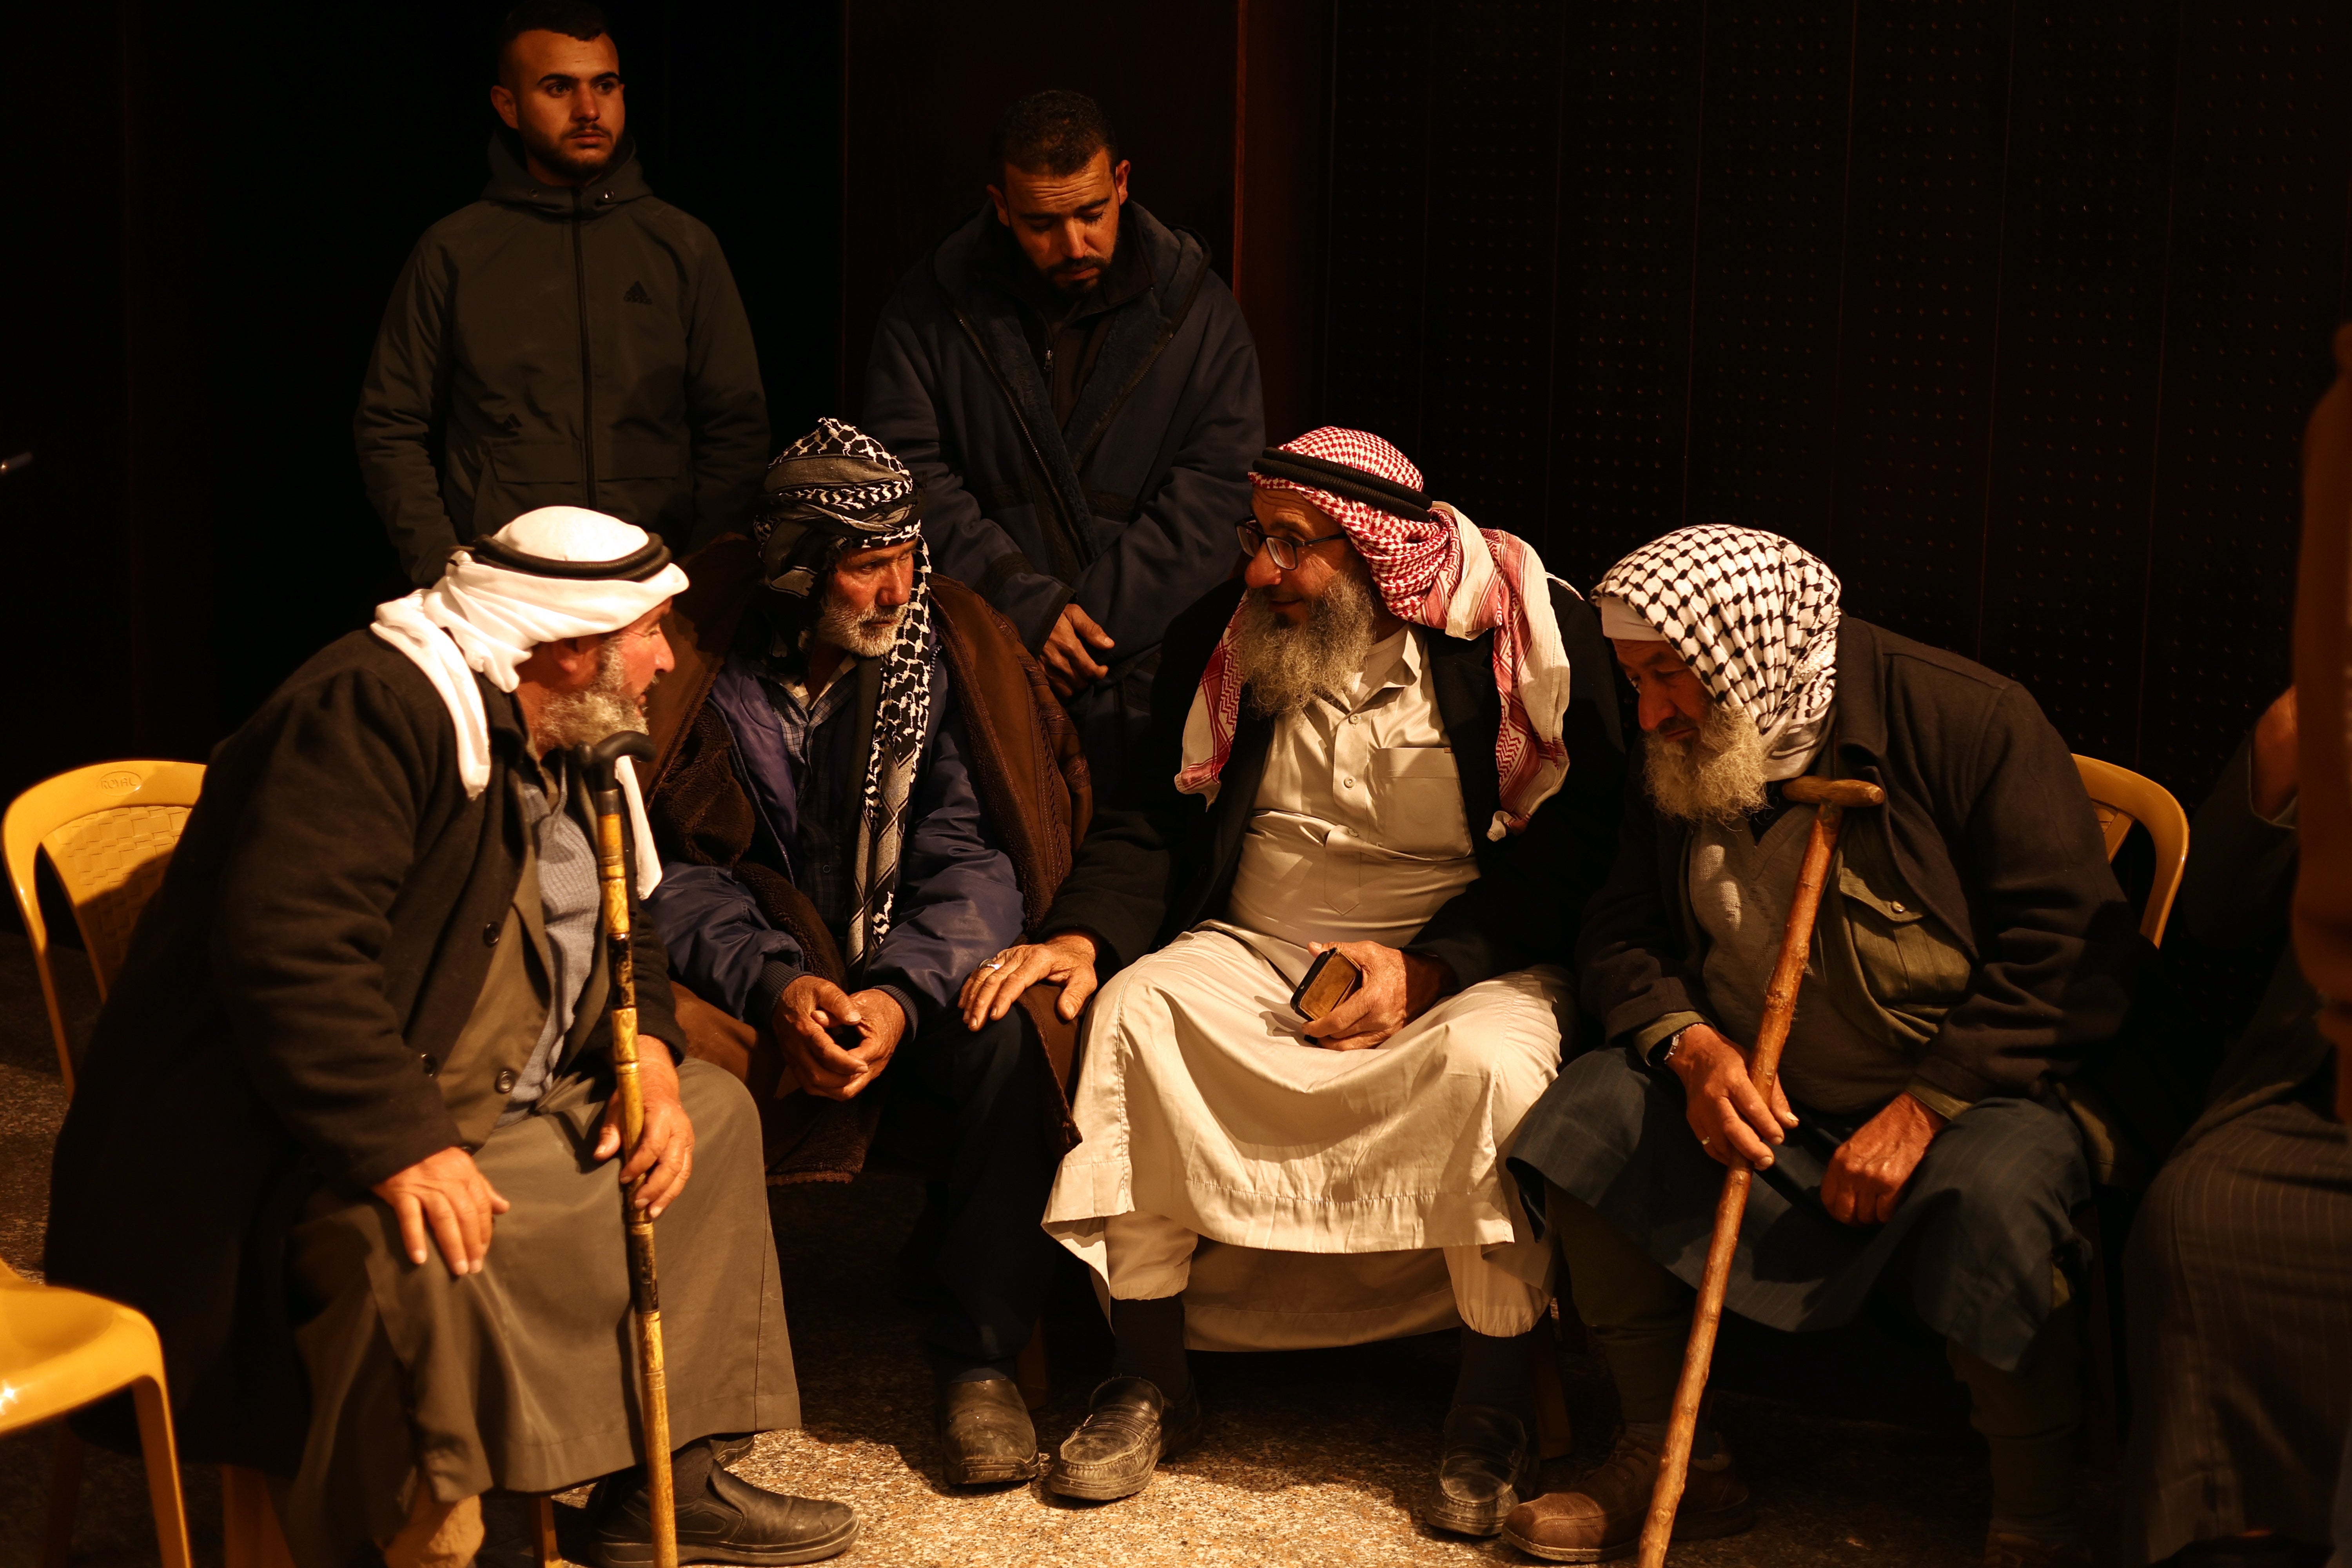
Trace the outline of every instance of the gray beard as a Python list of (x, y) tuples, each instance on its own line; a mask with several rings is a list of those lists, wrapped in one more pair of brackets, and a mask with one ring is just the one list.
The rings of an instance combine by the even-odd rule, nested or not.
[(596, 744), (618, 731), (649, 732), (641, 698), (632, 699), (626, 689), (627, 679), (619, 637), (614, 634), (601, 646), (596, 676), (589, 686), (575, 691), (551, 694), (541, 708), (538, 721), (531, 728), (532, 740), (548, 752)]
[(1738, 824), (1766, 805), (1766, 748), (1753, 721), (1727, 703), (1717, 700), (1710, 707), (1696, 738), (1682, 742), (1645, 735), (1643, 745), (1643, 779), (1654, 806), (1664, 816), (1688, 823)]
[(829, 592), (813, 630), (814, 637), (858, 658), (878, 658), (887, 653), (897, 638), (908, 606), (903, 605), (894, 611), (861, 616), (848, 603)]
[(1373, 644), (1376, 602), (1369, 578), (1354, 572), (1334, 576), (1302, 625), (1291, 626), (1276, 616), (1265, 589), (1251, 588), (1244, 597), (1234, 647), (1254, 711), (1268, 718), (1297, 713), (1318, 693), (1339, 694), (1358, 676)]

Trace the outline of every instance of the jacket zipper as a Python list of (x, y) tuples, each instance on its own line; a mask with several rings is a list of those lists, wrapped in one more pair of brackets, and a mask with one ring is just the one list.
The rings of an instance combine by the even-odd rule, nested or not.
[(581, 204), (583, 187), (575, 186), (573, 192), (572, 245), (575, 277), (575, 295), (579, 322), (580, 357), (583, 389), (583, 417), (582, 429), (584, 504), (593, 509), (597, 502), (597, 481), (593, 453), (595, 432), (593, 411), (593, 367), (584, 271), (584, 260)]
[(1063, 536), (1081, 571), (1092, 564), (1092, 553), (1084, 532), (1069, 520), (1058, 487), (1055, 484), (1037, 437), (1024, 416), (1005, 374), (988, 352), (982, 337), (960, 301), (947, 295), (950, 309), (974, 347), (983, 366), (1001, 391), (1028, 448), (1039, 480), (1051, 502), (1050, 516), (1062, 524)]

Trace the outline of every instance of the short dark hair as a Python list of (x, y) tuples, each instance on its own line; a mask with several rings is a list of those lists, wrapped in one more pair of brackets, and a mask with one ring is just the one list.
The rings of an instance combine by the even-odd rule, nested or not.
[(502, 72), (506, 48), (525, 31), (552, 31), (584, 42), (611, 34), (603, 8), (585, 0), (523, 0), (506, 13), (493, 41), (493, 73)]
[(1084, 94), (1066, 89), (1048, 89), (1025, 96), (1011, 105), (992, 139), (990, 149), (991, 178), (997, 179), (1007, 166), (1055, 175), (1070, 175), (1084, 168), (1098, 151), (1107, 151), (1114, 166), (1118, 161), (1118, 135), (1097, 102)]

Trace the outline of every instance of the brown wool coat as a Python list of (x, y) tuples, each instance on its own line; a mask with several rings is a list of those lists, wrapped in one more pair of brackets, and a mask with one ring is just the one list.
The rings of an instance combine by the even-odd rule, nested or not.
[[(757, 552), (748, 539), (730, 533), (684, 563), (692, 584), (676, 602), (664, 626), (677, 666), (655, 687), (647, 712), (657, 752), (649, 812), (665, 858), (728, 867), (751, 889), (770, 922), (793, 933), (815, 973), (844, 980), (838, 943), (805, 897), (758, 853), (755, 811), (736, 776), (729, 729), (706, 700), (760, 587)], [(1034, 931), (1069, 871), (1092, 815), (1092, 794), (1079, 737), (1012, 624), (964, 584), (935, 574), (930, 581), (935, 634), (957, 698), (955, 718), (991, 836), (1012, 861), (1022, 892), (1026, 927)], [(849, 1180), (861, 1169), (879, 1118), (879, 1100), (867, 1097), (844, 1104), (777, 1089), (782, 1062), (764, 1020), (740, 1021), (677, 986), (678, 1011), (689, 1054), (724, 1066), (745, 1080), (761, 1107), (771, 1184)], [(1023, 997), (1024, 1014), (1054, 1071), (1053, 1120), (1074, 1144), (1066, 1098), (1076, 1032), (1053, 1014), (1057, 989), (1040, 986)]]

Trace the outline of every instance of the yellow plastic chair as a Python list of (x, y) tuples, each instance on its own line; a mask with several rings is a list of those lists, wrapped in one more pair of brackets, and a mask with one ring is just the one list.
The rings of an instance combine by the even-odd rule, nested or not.
[(2175, 796), (2153, 781), (2113, 763), (2077, 754), (2074, 759), (2100, 823), (2109, 860), (2113, 861), (2135, 823), (2147, 830), (2156, 848), (2156, 870), (2143, 911), (2140, 931), (2153, 944), (2159, 944), (2184, 871), (2189, 843), (2189, 820)]
[[(190, 1552), (160, 1342), (148, 1320), (135, 1310), (90, 1295), (28, 1281), (0, 1260), (0, 1436), (51, 1420), (128, 1388), (135, 1403), (162, 1568), (190, 1568)], [(49, 1509), (44, 1568), (62, 1568), (67, 1557), (82, 1456), (82, 1446), (61, 1427)]]
[(70, 1044), (49, 959), (47, 934), (35, 887), (38, 855), (46, 852), (72, 906), (102, 1001), (124, 958), (140, 913), (158, 887), (205, 773), (200, 763), (166, 761), (122, 761), (79, 767), (31, 786), (11, 804), (0, 826), (0, 848), (28, 937), (58, 1048), (64, 1085), (69, 1097), (76, 1082)]

